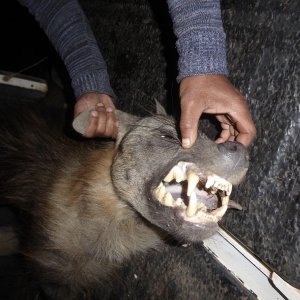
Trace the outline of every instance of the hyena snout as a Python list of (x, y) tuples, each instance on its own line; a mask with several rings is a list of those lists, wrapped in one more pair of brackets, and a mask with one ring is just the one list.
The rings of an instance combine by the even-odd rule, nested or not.
[(227, 142), (219, 144), (217, 145), (218, 149), (222, 155), (223, 155), (232, 162), (235, 166), (239, 164), (242, 166), (247, 166), (249, 158), (248, 152), (246, 148), (240, 143), (231, 141), (227, 141)]

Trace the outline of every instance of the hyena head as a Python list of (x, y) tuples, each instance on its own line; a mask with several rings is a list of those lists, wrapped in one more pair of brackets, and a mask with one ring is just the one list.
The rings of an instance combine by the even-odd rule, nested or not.
[(127, 114), (118, 112), (121, 125), (117, 142), (118, 151), (113, 163), (112, 170), (113, 183), (120, 198), (127, 202), (144, 217), (152, 223), (163, 229), (178, 239), (186, 241), (199, 241), (212, 235), (216, 230), (219, 222), (225, 213), (228, 207), (232, 184), (238, 184), (246, 173), (248, 166), (248, 157), (247, 150), (240, 144), (236, 142), (228, 142), (218, 145), (212, 141), (200, 131), (194, 146), (190, 149), (184, 149), (181, 144), (178, 132), (173, 118), (165, 115), (157, 115), (144, 118), (133, 117)]

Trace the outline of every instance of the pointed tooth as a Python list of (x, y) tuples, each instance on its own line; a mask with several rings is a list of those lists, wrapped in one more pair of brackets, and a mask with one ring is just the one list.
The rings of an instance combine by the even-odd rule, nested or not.
[(161, 200), (159, 195), (159, 191), (160, 189), (158, 186), (154, 191), (155, 195), (158, 200)]
[(166, 190), (165, 186), (161, 186), (157, 191), (157, 197), (161, 202), (166, 192)]
[(174, 175), (173, 168), (166, 176), (166, 177), (162, 180), (166, 182), (170, 182), (174, 179)]
[(222, 198), (222, 207), (224, 205), (228, 205), (229, 201), (229, 196), (225, 196), (223, 197)]
[(178, 182), (178, 183), (184, 180), (185, 179), (185, 175), (181, 168), (179, 166), (175, 166), (173, 169), (174, 175), (176, 182)]
[(212, 195), (213, 193), (213, 195), (217, 193), (217, 189), (213, 188), (210, 192)]
[(194, 192), (192, 192), (190, 197), (189, 198), (189, 202), (188, 206), (186, 210), (186, 213), (188, 217), (191, 217), (195, 215), (197, 211), (197, 200), (196, 193)]
[(205, 186), (206, 189), (211, 188), (209, 187), (213, 186), (214, 182), (214, 176), (210, 175), (209, 176), (208, 174), (207, 179)]
[(229, 182), (226, 190), (226, 194), (229, 196), (231, 194), (232, 190), (232, 184), (230, 183)]
[(226, 212), (228, 207), (228, 205), (224, 205), (222, 206), (219, 208), (218, 208), (210, 213), (210, 215), (214, 216), (218, 218), (218, 220), (220, 220)]
[(187, 195), (190, 196), (191, 196), (192, 191), (193, 192), (197, 185), (199, 181), (199, 177), (195, 174), (196, 173), (190, 172), (187, 177), (188, 183)]
[(174, 206), (174, 200), (171, 194), (172, 193), (167, 192), (164, 196), (162, 202), (167, 206)]
[(178, 206), (183, 206), (184, 204), (183, 199), (181, 198), (177, 198), (175, 202), (175, 205)]
[(197, 205), (197, 209), (201, 211), (206, 212), (207, 211), (207, 207), (204, 205), (206, 204), (200, 203)]

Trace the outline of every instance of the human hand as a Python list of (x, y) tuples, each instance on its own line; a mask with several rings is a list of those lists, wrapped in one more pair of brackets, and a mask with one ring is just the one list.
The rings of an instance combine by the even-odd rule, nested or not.
[(180, 122), (180, 127), (182, 138), (182, 144), (184, 148), (190, 148), (194, 143), (197, 137), (198, 123), (200, 117), (202, 113), (215, 114), (217, 119), (221, 124), (222, 130), (220, 136), (215, 143), (222, 143), (226, 141), (236, 141), (241, 143), (246, 147), (250, 145), (256, 135), (256, 130), (250, 114), (246, 100), (224, 75), (206, 75), (204, 76), (193, 76), (184, 78), (180, 84), (181, 117)]
[(115, 139), (117, 135), (118, 129), (119, 124), (116, 118), (115, 111), (115, 107), (111, 97), (105, 94), (97, 93), (87, 93), (82, 95), (76, 103), (74, 109), (74, 119), (82, 112), (87, 110), (91, 110), (89, 117), (89, 125), (87, 129), (84, 134), (85, 137), (110, 137)]

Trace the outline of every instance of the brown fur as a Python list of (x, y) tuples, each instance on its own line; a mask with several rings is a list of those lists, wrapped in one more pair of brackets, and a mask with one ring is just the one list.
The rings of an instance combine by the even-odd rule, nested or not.
[(2, 143), (2, 150), (0, 154), (0, 168), (5, 171), (0, 174), (1, 189), (0, 200), (13, 206), (19, 211), (22, 222), (20, 251), (35, 270), (36, 279), (53, 299), (80, 299), (84, 296), (88, 299), (99, 287), (107, 285), (111, 276), (116, 275), (119, 267), (134, 254), (153, 248), (160, 249), (165, 236), (169, 233), (179, 239), (199, 241), (204, 237), (213, 233), (217, 225), (208, 226), (205, 224), (197, 227), (184, 223), (174, 215), (171, 209), (163, 206), (153, 199), (152, 190), (170, 167), (180, 160), (188, 160), (200, 165), (202, 169), (217, 173), (236, 182), (245, 174), (246, 163), (231, 162), (221, 155), (216, 145), (203, 135), (199, 135), (198, 141), (192, 150), (183, 150), (179, 142), (174, 122), (171, 118), (164, 116), (156, 116), (140, 119), (124, 115), (117, 142), (117, 149), (112, 142), (103, 142), (96, 146), (75, 141), (55, 135), (44, 122), (32, 116), (24, 120), (13, 120), (0, 130), (0, 139)]

